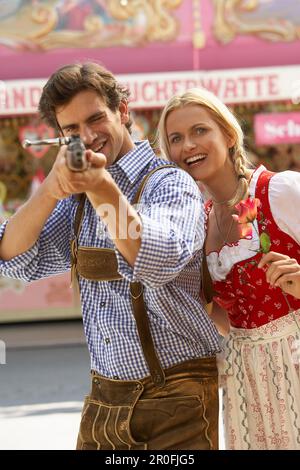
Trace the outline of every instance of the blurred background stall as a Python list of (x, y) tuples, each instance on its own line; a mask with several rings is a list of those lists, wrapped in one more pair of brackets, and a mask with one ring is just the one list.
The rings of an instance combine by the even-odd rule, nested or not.
[[(153, 141), (161, 108), (172, 94), (194, 86), (203, 86), (213, 91), (232, 108), (241, 121), (247, 136), (247, 147), (254, 163), (263, 163), (271, 170), (300, 170), (300, 55), (300, 2), (293, 0), (154, 0), (80, 0), (76, 1), (60, 0), (0, 1), (0, 58), (3, 65), (0, 75), (0, 219), (4, 220), (15, 211), (38, 186), (49, 171), (54, 160), (57, 150), (51, 147), (31, 147), (23, 149), (20, 142), (25, 138), (35, 139), (54, 136), (53, 131), (41, 123), (37, 115), (37, 106), (42, 87), (51, 73), (64, 64), (80, 60), (95, 60), (102, 63), (128, 85), (131, 91), (131, 106), (135, 124), (134, 133), (137, 139), (147, 137)], [(0, 278), (1, 322), (80, 317), (79, 308), (69, 288), (69, 274), (27, 285)]]

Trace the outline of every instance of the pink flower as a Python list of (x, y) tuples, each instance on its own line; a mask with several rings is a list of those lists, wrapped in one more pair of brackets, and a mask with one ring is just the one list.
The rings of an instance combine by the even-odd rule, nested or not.
[(256, 219), (257, 215), (257, 209), (260, 204), (260, 199), (256, 198), (251, 199), (249, 196), (248, 199), (240, 201), (241, 202), (234, 207), (238, 210), (238, 214), (232, 215), (233, 219), (238, 222), (239, 234), (240, 238), (244, 238), (248, 239), (252, 237), (252, 222)]
[(239, 216), (235, 214), (231, 216), (233, 217), (233, 219), (238, 222), (239, 238), (242, 239), (242, 238), (251, 239), (252, 235), (252, 224), (250, 223), (243, 223), (239, 222)]
[(257, 215), (257, 209), (260, 205), (260, 200), (257, 198), (250, 199), (252, 198), (248, 197), (248, 198), (249, 199), (240, 201), (240, 203), (235, 206), (238, 212), (238, 221), (240, 224), (251, 223), (256, 219)]

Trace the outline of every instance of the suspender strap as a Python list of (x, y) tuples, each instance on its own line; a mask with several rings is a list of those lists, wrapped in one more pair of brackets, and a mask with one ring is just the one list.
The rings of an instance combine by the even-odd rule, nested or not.
[(148, 366), (152, 380), (155, 386), (160, 387), (164, 386), (165, 382), (165, 375), (162, 367), (156, 353), (150, 329), (149, 321), (143, 297), (143, 285), (139, 282), (130, 283), (130, 291), (133, 309), (133, 313), (136, 323), (139, 337), (144, 357)]
[(78, 249), (78, 240), (80, 232), (83, 219), (84, 208), (86, 197), (85, 193), (79, 194), (79, 203), (75, 214), (74, 227), (74, 238), (71, 243), (71, 286), (76, 289), (77, 292), (79, 292), (78, 273), (77, 267)]
[(133, 200), (133, 204), (135, 204), (139, 203), (141, 196), (148, 181), (151, 176), (156, 172), (161, 169), (168, 168), (176, 168), (175, 165), (170, 164), (166, 164), (166, 165), (159, 166), (150, 171), (143, 179), (141, 184), (137, 191)]
[[(115, 254), (113, 250), (82, 247), (78, 247), (78, 240), (83, 218), (85, 199), (85, 195), (81, 195), (78, 207), (75, 215), (74, 228), (74, 232), (75, 236), (72, 242), (72, 280), (78, 281), (78, 272), (77, 268), (79, 268), (79, 272), (84, 278), (94, 280), (110, 280), (121, 279), (120, 274), (116, 279), (115, 274), (117, 267), (117, 263)], [(143, 353), (149, 369), (151, 377), (155, 386), (160, 387), (164, 386), (165, 382), (165, 375), (156, 353), (150, 329), (149, 321), (143, 295), (143, 285), (139, 282), (134, 282), (130, 284), (130, 291), (134, 316)], [(166, 168), (177, 168), (173, 165), (164, 165), (155, 168), (145, 176), (133, 200), (133, 204), (137, 204), (140, 200), (143, 191), (149, 179), (156, 171)], [(101, 268), (100, 261), (106, 268), (106, 277), (101, 276)], [(93, 270), (87, 268), (89, 256)], [(106, 256), (107, 262), (104, 261)]]
[(208, 267), (206, 255), (205, 250), (205, 245), (203, 248), (203, 257), (201, 267), (201, 297), (203, 301), (206, 310), (208, 314), (211, 314), (213, 305), (213, 298), (215, 294), (214, 287), (213, 289), (213, 284)]
[(74, 223), (74, 229), (75, 237), (79, 236), (79, 235), (81, 228), (83, 218), (84, 208), (86, 197), (85, 193), (83, 193), (79, 195), (79, 203), (78, 207), (76, 211)]
[[(143, 285), (139, 282), (130, 283), (130, 290), (133, 308), (133, 312), (135, 319), (140, 340), (144, 356), (148, 366), (152, 380), (155, 386), (159, 388), (165, 386), (165, 374), (156, 353), (150, 329), (149, 320), (143, 296)], [(133, 200), (133, 204), (139, 203), (143, 191), (150, 177), (157, 171), (163, 168), (169, 167), (174, 167), (174, 165), (165, 165), (156, 168), (148, 173), (144, 178)]]
[(210, 304), (213, 300), (213, 298), (216, 294), (216, 293), (214, 289), (213, 283), (209, 270), (207, 262), (206, 251), (205, 247), (206, 241), (204, 242), (203, 251), (203, 256), (201, 266), (201, 283), (202, 299), (206, 304)]

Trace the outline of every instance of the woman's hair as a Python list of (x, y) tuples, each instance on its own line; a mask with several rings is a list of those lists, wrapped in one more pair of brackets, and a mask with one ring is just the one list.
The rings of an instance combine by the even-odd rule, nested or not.
[[(39, 112), (43, 120), (50, 126), (58, 130), (60, 130), (56, 117), (56, 111), (58, 107), (68, 104), (76, 94), (82, 91), (91, 90), (96, 92), (104, 101), (107, 106), (115, 113), (118, 109), (121, 101), (128, 100), (130, 94), (128, 89), (117, 82), (113, 74), (98, 63), (88, 62), (81, 64), (72, 64), (64, 66), (55, 72), (49, 79), (43, 89), (39, 104)], [(125, 124), (129, 132), (131, 131), (132, 122), (131, 119)]]
[(248, 195), (248, 184), (245, 175), (245, 170), (253, 165), (248, 159), (244, 146), (244, 135), (240, 125), (236, 118), (226, 105), (219, 100), (214, 94), (205, 89), (199, 88), (192, 88), (182, 94), (173, 96), (167, 103), (162, 112), (158, 126), (158, 140), (160, 147), (168, 159), (171, 159), (170, 150), (166, 129), (166, 120), (170, 112), (176, 109), (189, 105), (199, 105), (207, 109), (210, 114), (226, 137), (233, 138), (235, 143), (229, 150), (229, 154), (234, 166), (235, 171), (238, 176), (238, 186), (237, 191), (233, 198), (227, 204), (233, 206)]

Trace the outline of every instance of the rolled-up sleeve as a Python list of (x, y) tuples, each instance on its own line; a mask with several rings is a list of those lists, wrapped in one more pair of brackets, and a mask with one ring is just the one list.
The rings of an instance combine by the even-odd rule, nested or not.
[[(34, 272), (34, 261), (37, 256), (38, 252), (38, 242), (32, 248), (24, 253), (17, 256), (8, 261), (4, 261), (0, 259), (0, 275), (29, 282), (30, 280), (30, 271), (33, 270)], [(3, 238), (8, 221), (7, 221), (1, 225), (0, 230), (0, 241)]]
[[(59, 202), (52, 214), (47, 221), (36, 243), (29, 249), (25, 252), (7, 261), (0, 260), (0, 274), (4, 276), (22, 280), (28, 282), (53, 275), (62, 273), (66, 271), (70, 268), (70, 247), (71, 227), (69, 205), (69, 201), (65, 200)], [(8, 221), (0, 226), (0, 240), (2, 240)]]
[(141, 246), (133, 268), (129, 266), (122, 256), (117, 252), (119, 272), (130, 281), (140, 281), (148, 287), (158, 287), (173, 280), (197, 252), (203, 247), (204, 239), (204, 208), (202, 198), (198, 188), (192, 179), (182, 170), (173, 169), (165, 176), (161, 171), (151, 177), (143, 194), (141, 203), (137, 209), (142, 221)]

